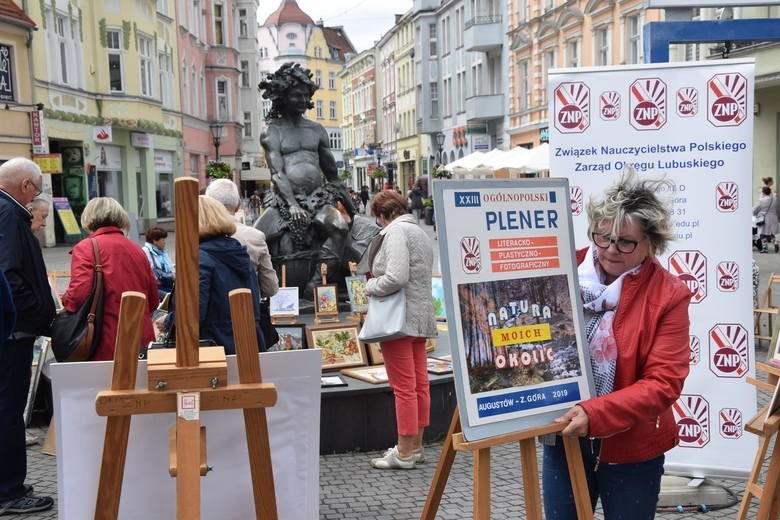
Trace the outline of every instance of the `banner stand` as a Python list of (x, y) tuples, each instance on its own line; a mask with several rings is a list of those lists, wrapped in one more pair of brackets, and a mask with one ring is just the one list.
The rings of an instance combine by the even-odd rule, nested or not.
[[(780, 429), (780, 412), (777, 408), (778, 381), (780, 380), (780, 369), (758, 362), (755, 369), (764, 371), (768, 373), (767, 383), (750, 378), (746, 380), (757, 387), (774, 393), (772, 401), (758, 412), (745, 426), (745, 430), (759, 436), (759, 445), (750, 475), (748, 479), (737, 516), (737, 520), (746, 520), (752, 497), (758, 499), (759, 507), (756, 520), (765, 520), (776, 519), (780, 514), (780, 437), (777, 433)], [(759, 479), (770, 444), (773, 445), (763, 487), (759, 483)]]
[[(490, 449), (495, 446), (518, 441), (520, 445), (521, 463), (521, 473), (523, 477), (525, 512), (525, 518), (529, 520), (542, 520), (542, 505), (539, 482), (539, 474), (535, 443), (536, 436), (560, 432), (567, 424), (552, 424), (500, 435), (495, 437), (466, 442), (463, 436), (458, 409), (455, 408), (451, 423), (420, 519), (425, 520), (434, 520), (456, 455), (456, 451), (471, 451), (474, 457), (473, 470), (473, 519), (478, 520), (489, 520), (491, 507), (490, 466)], [(574, 437), (562, 437), (564, 445), (578, 520), (592, 520), (593, 515), (578, 438)]]

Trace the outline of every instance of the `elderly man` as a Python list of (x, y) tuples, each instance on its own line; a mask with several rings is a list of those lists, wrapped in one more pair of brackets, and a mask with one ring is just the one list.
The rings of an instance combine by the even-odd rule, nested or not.
[(42, 175), (38, 166), (27, 158), (13, 158), (0, 166), (0, 234), (4, 235), (3, 245), (0, 249), (0, 267), (9, 283), (17, 313), (16, 324), (0, 349), (0, 462), (0, 513), (29, 513), (52, 508), (53, 498), (32, 495), (32, 487), (24, 483), (27, 471), (24, 412), (30, 380), (34, 341), (38, 335), (48, 335), (55, 310), (41, 249), (31, 230), (32, 215), (25, 207), (42, 192)]
[(49, 208), (50, 204), (48, 200), (42, 197), (36, 197), (33, 201), (28, 204), (27, 208), (32, 215), (31, 229), (34, 233), (46, 226), (46, 220), (49, 214)]
[[(272, 264), (264, 233), (259, 230), (237, 222), (236, 232), (231, 236), (247, 247), (248, 253), (257, 273), (259, 282), (261, 295), (265, 297), (270, 297), (277, 293), (279, 288), (277, 276)], [(240, 209), (241, 201), (237, 186), (230, 179), (216, 179), (206, 188), (205, 195), (221, 202), (232, 216)]]

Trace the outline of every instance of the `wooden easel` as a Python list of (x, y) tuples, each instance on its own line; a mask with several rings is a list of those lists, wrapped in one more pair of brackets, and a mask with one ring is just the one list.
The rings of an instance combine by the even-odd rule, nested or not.
[[(297, 314), (278, 314), (271, 317), (271, 323), (275, 325), (280, 324), (297, 324)], [(282, 264), (281, 267), (281, 287), (286, 289), (286, 265)]]
[[(316, 286), (315, 288), (315, 300), (314, 304), (315, 312), (315, 317), (314, 319), (315, 323), (335, 323), (340, 322), (338, 307), (338, 301), (336, 304), (336, 312), (321, 312), (317, 310), (316, 291)], [(320, 286), (327, 286), (327, 264), (323, 263), (320, 266), (321, 278), (322, 282)]]
[[(757, 435), (759, 439), (759, 446), (743, 496), (737, 516), (737, 520), (746, 520), (752, 496), (760, 502), (756, 520), (776, 520), (780, 515), (780, 436), (778, 432), (780, 428), (780, 413), (776, 412), (767, 418), (769, 404), (760, 410), (745, 426), (745, 430)], [(759, 381), (753, 378), (747, 378), (747, 381), (761, 389), (774, 393), (780, 377), (780, 369), (766, 363), (756, 363), (756, 369), (768, 372), (768, 382)], [(766, 472), (763, 487), (759, 482), (761, 471), (765, 461), (767, 452), (772, 445), (772, 452)]]
[(277, 512), (265, 408), (275, 404), (277, 396), (275, 385), (262, 383), (255, 332), (251, 290), (239, 289), (230, 292), (229, 297), (237, 357), (240, 384), (227, 385), (227, 368), (223, 347), (198, 348), (199, 325), (198, 303), (198, 180), (181, 177), (174, 182), (177, 223), (176, 257), (177, 261), (177, 306), (176, 349), (159, 349), (149, 352), (149, 389), (136, 389), (137, 355), (146, 303), (145, 295), (137, 292), (124, 292), (121, 302), (111, 390), (99, 392), (96, 401), (97, 414), (107, 417), (107, 422), (94, 519), (116, 519), (118, 515), (131, 416), (136, 414), (177, 412), (176, 423), (171, 435), (170, 474), (176, 477), (177, 520), (200, 519), (200, 477), (209, 471), (205, 454), (205, 428), (200, 426), (200, 410), (243, 409), (253, 487), (256, 519), (277, 519)]
[[(471, 442), (464, 439), (461, 429), (458, 409), (456, 407), (451, 423), (424, 507), (420, 519), (425, 520), (434, 520), (454, 461), (456, 451), (471, 451), (474, 457), (473, 472), (473, 520), (489, 520), (491, 508), (490, 497), (490, 448), (496, 446), (512, 442), (519, 441), (525, 503), (525, 519), (530, 520), (542, 520), (542, 505), (539, 482), (539, 473), (536, 453), (535, 440), (536, 436), (560, 432), (566, 424), (553, 424)], [(578, 439), (574, 437), (563, 437), (563, 439), (577, 514), (579, 520), (592, 520), (593, 514)]]

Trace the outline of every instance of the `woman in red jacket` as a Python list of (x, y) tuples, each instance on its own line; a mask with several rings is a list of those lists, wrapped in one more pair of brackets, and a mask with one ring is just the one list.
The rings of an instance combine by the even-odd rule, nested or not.
[[(674, 234), (665, 204), (656, 195), (656, 189), (667, 181), (639, 181), (633, 171), (608, 188), (600, 200), (591, 200), (587, 207), (591, 245), (577, 254), (579, 279), (596, 396), (571, 408), (556, 421), (567, 423), (562, 435), (579, 437), (592, 504), (601, 499), (605, 520), (628, 518), (639, 520), (654, 518), (663, 471), (664, 453), (678, 444), (677, 428), (671, 407), (680, 394), (689, 371), (689, 325), (688, 310), (691, 294), (685, 285), (661, 266), (655, 256), (665, 251)], [(567, 466), (561, 439), (556, 437), (553, 445), (545, 445), (543, 464), (544, 507), (547, 519), (576, 519)]]
[(77, 244), (72, 251), (70, 284), (62, 297), (64, 309), (75, 312), (88, 297), (92, 289), (94, 262), (93, 250), (89, 238), (95, 238), (98, 243), (103, 273), (104, 289), (103, 301), (104, 311), (99, 345), (91, 360), (113, 360), (118, 324), (119, 309), (122, 293), (126, 291), (135, 291), (145, 294), (147, 299), (147, 311), (143, 316), (140, 347), (154, 340), (151, 315), (159, 302), (157, 284), (146, 256), (140, 246), (125, 236), (125, 232), (130, 226), (128, 214), (114, 198), (98, 197), (89, 201), (81, 216), (81, 226), (91, 234)]

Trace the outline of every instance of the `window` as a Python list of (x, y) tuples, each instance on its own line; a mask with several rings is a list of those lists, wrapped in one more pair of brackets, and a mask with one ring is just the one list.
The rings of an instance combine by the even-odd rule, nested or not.
[(243, 136), (246, 138), (252, 137), (252, 123), (251, 112), (243, 112)]
[(329, 118), (333, 120), (337, 119), (337, 106), (336, 101), (329, 101)]
[(331, 150), (342, 150), (342, 135), (338, 132), (330, 132), (329, 135), (329, 142)]
[(596, 30), (596, 64), (602, 66), (609, 64), (609, 32), (607, 28)]
[(434, 23), (428, 25), (429, 31), (429, 52), (430, 56), (437, 56), (437, 25)]
[(268, 48), (266, 47), (261, 47), (259, 50), (259, 58), (267, 58), (268, 56)]
[(429, 85), (430, 89), (431, 103), (431, 118), (439, 118), (439, 105), (438, 82), (431, 82)]
[(317, 46), (315, 46), (314, 49), (314, 57), (317, 58), (322, 58), (322, 51), (321, 47)]
[(160, 87), (161, 101), (164, 108), (173, 108), (173, 83), (172, 60), (171, 54), (159, 53), (158, 57), (160, 74)]
[(62, 16), (56, 16), (55, 23), (55, 27), (58, 43), (58, 49), (60, 68), (60, 78), (63, 83), (68, 84), (68, 68), (67, 64), (68, 46), (68, 35), (70, 28), (69, 20)]
[(124, 90), (123, 81), (123, 72), (121, 39), (121, 31), (108, 29), (106, 34), (107, 42), (108, 61), (110, 88), (111, 91), (120, 92)]
[(294, 40), (298, 38), (298, 34), (293, 32), (290, 32), (286, 34), (286, 38), (289, 40)]
[(529, 73), (529, 64), (527, 60), (520, 63), (519, 70), (519, 93), (520, 109), (528, 109), (531, 105), (531, 93)]
[(225, 45), (224, 31), (223, 4), (215, 2), (213, 8), (214, 6), (214, 29), (215, 41), (214, 39), (216, 45)]
[(180, 77), (182, 84), (181, 94), (182, 92), (181, 106), (183, 111), (186, 110), (187, 105), (189, 102), (191, 94), (188, 88), (188, 69), (186, 61), (186, 57), (182, 64), (182, 68)]
[(139, 57), (140, 67), (140, 80), (141, 94), (145, 96), (152, 96), (153, 61), (152, 39), (143, 35), (139, 35), (138, 38)]
[(248, 36), (247, 9), (239, 9), (239, 36), (243, 38)]
[(323, 101), (321, 100), (317, 100), (316, 103), (316, 117), (321, 120), (324, 116), (323, 115)]
[(628, 47), (627, 52), (627, 61), (631, 64), (636, 64), (640, 62), (641, 56), (641, 41), (639, 16), (626, 17), (626, 39)]
[(190, 154), (189, 158), (190, 162), (190, 167), (191, 175), (195, 177), (199, 177), (199, 163), (198, 156), (194, 154)]
[(578, 40), (571, 40), (567, 45), (568, 57), (568, 67), (579, 67), (580, 63), (579, 43)]
[(241, 87), (249, 87), (249, 62), (245, 60), (240, 61), (241, 77)]
[(229, 120), (228, 97), (227, 80), (221, 79), (216, 81), (217, 103), (217, 116), (219, 120), (225, 121)]
[(171, 16), (170, 15), (168, 8), (168, 0), (156, 0), (156, 8), (157, 12), (163, 14), (167, 16)]
[(316, 70), (315, 73), (315, 83), (318, 87), (322, 87), (322, 81), (323, 75), (321, 70)]
[(328, 87), (329, 89), (334, 90), (336, 89), (336, 72), (332, 71), (329, 72)]

